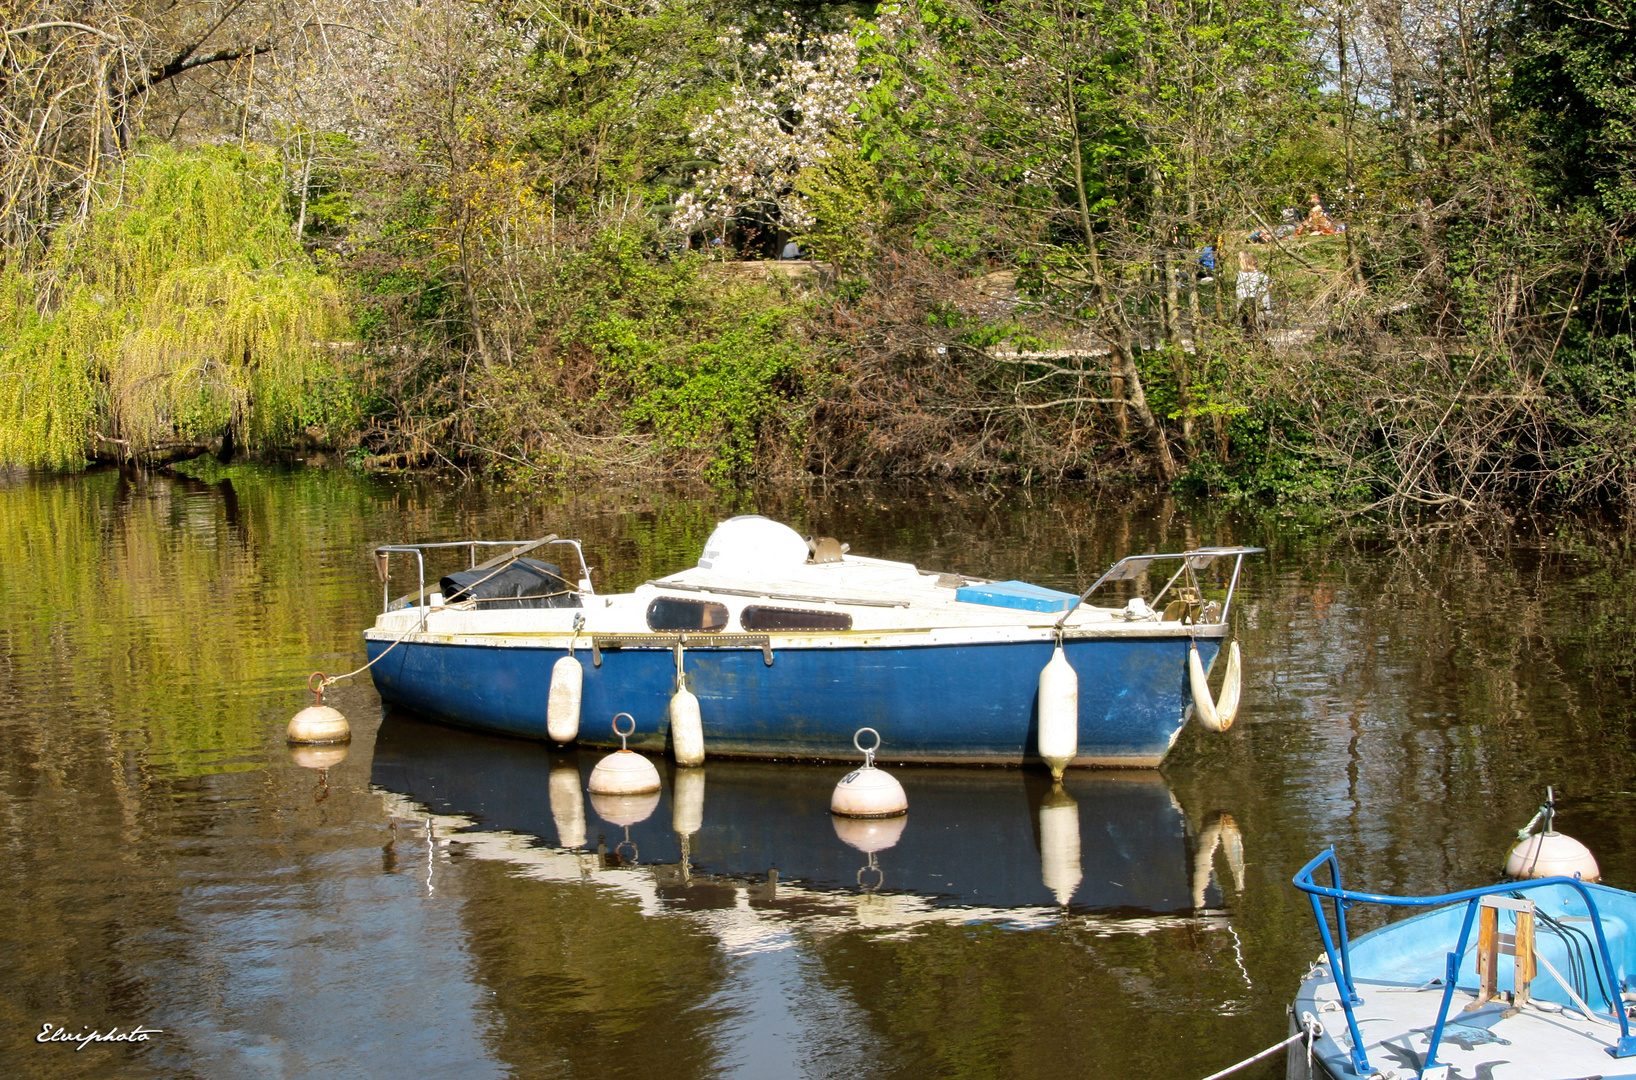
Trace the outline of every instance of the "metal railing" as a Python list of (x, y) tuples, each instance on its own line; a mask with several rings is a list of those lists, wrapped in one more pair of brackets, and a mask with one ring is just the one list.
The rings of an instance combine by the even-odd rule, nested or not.
[[(557, 544), (573, 546), (580, 564), (579, 593), (595, 595), (580, 540), (559, 538), (554, 534), (536, 540), (468, 540), (412, 544), (381, 545), (373, 549), (383, 587), (383, 613), (411, 606), (419, 607), (422, 611), (420, 625), (424, 630), (427, 593), (425, 574), (425, 553), (435, 549), (468, 548), (470, 570), (496, 569), (541, 547)], [(390, 599), (389, 559), (391, 555), (414, 555), (417, 562), (417, 592)], [(475, 559), (479, 547), (488, 548), (500, 547), (513, 549), (479, 565)]]
[[(1421, 1071), (1422, 1075), (1439, 1065), (1436, 1058), (1479, 903), (1483, 896), (1523, 892), (1552, 885), (1568, 885), (1579, 892), (1587, 907), (1608, 981), (1609, 1004), (1618, 1020), (1621, 1035), (1606, 1051), (1615, 1058), (1636, 1056), (1636, 1037), (1631, 1036), (1627, 1015), (1620, 996), (1622, 981), (1612, 961), (1597, 907), (1589, 889), (1578, 878), (1556, 877), (1507, 883), (1430, 897), (1404, 897), (1356, 892), (1343, 889), (1335, 850), (1331, 846), (1304, 866), (1292, 880), (1296, 887), (1309, 896), (1320, 931), (1329, 965), (1347, 1021), (1352, 1046), (1350, 1054), (1353, 1070), (1363, 1077), (1371, 1074), (1354, 1008), (1363, 1003), (1353, 980), (1346, 912), (1356, 902), (1396, 907), (1430, 907), (1465, 902), (1467, 906), (1455, 951), (1448, 953), (1442, 1000)], [(1314, 876), (1322, 865), (1330, 868), (1331, 886), (1318, 885)], [(1335, 914), (1334, 933), (1323, 900), (1331, 900)]]
[(1257, 547), (1209, 547), (1174, 553), (1148, 554), (1127, 556), (1117, 561), (1074, 601), (1057, 620), (1056, 627), (1061, 628), (1074, 611), (1105, 583), (1133, 579), (1146, 572), (1152, 563), (1163, 560), (1182, 559), (1182, 564), (1149, 605), (1156, 608), (1159, 602), (1185, 572), (1192, 587), (1197, 588), (1196, 572), (1209, 567), (1217, 558), (1235, 556), (1235, 563), (1219, 621), (1225, 624), (1240, 575), (1243, 559), (1246, 555), (1263, 553), (1265, 549)]

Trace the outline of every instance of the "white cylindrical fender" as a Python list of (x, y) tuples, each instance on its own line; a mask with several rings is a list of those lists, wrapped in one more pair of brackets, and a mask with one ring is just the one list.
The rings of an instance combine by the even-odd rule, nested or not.
[(1062, 646), (1057, 644), (1051, 659), (1040, 673), (1038, 697), (1038, 752), (1049, 767), (1054, 779), (1060, 780), (1065, 770), (1077, 755), (1079, 718), (1077, 674), (1067, 660)]
[(1517, 844), (1510, 853), (1505, 870), (1507, 877), (1519, 879), (1532, 879), (1556, 876), (1577, 877), (1584, 882), (1597, 882), (1600, 876), (1598, 864), (1589, 849), (1572, 837), (1552, 831), (1531, 835)]
[(1228, 644), (1228, 661), (1221, 692), (1217, 699), (1215, 708), (1217, 719), (1222, 725), (1222, 730), (1226, 730), (1233, 722), (1239, 707), (1242, 680), (1241, 667), (1241, 650), (1236, 640)]
[(702, 827), (705, 791), (705, 771), (701, 768), (682, 768), (677, 770), (673, 779), (673, 831), (684, 837), (697, 833)]
[(576, 657), (569, 655), (558, 659), (553, 667), (547, 706), (547, 726), (550, 739), (561, 746), (575, 741), (579, 729), (583, 686), (583, 667)]
[(1189, 680), (1195, 715), (1203, 726), (1212, 731), (1223, 732), (1230, 728), (1236, 715), (1241, 691), (1241, 667), (1240, 652), (1236, 641), (1229, 644), (1228, 662), (1220, 703), (1213, 701), (1209, 690), (1207, 678), (1195, 642), (1190, 640), (1188, 663)]
[(669, 706), (669, 721), (673, 755), (678, 765), (689, 767), (701, 765), (705, 758), (705, 752), (701, 713), (698, 699), (684, 686), (680, 686), (671, 698)]
[(1058, 783), (1044, 799), (1039, 812), (1041, 866), (1043, 883), (1053, 894), (1059, 905), (1067, 906), (1082, 879), (1080, 821), (1078, 803)]
[(586, 823), (583, 796), (580, 789), (580, 779), (578, 770), (570, 766), (558, 766), (550, 771), (548, 782), (550, 808), (558, 834), (559, 846), (570, 849), (582, 847), (586, 842)]

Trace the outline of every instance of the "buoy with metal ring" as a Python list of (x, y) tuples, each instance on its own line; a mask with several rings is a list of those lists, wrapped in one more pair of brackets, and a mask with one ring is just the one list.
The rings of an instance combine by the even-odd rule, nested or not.
[[(1548, 786), (1546, 802), (1535, 817), (1518, 833), (1519, 841), (1510, 852), (1505, 869), (1507, 877), (1524, 880), (1558, 876), (1576, 878), (1586, 882), (1598, 882), (1600, 875), (1599, 866), (1589, 849), (1576, 839), (1557, 832), (1553, 829), (1555, 810), (1554, 789)], [(1536, 823), (1543, 825), (1539, 833), (1530, 832)]]
[(314, 672), (307, 682), (315, 697), (314, 704), (298, 712), (288, 723), (286, 737), (289, 743), (301, 745), (319, 745), (345, 742), (350, 740), (350, 726), (344, 715), (337, 710), (323, 704), (322, 695), (327, 678), (323, 672)]
[[(629, 713), (620, 713), (615, 716), (612, 723), (614, 733), (621, 738), (622, 748), (599, 761), (591, 773), (588, 786), (592, 795), (633, 795), (659, 791), (661, 787), (660, 775), (653, 763), (644, 756), (628, 750), (627, 738), (635, 732), (636, 721)], [(621, 730), (618, 722), (622, 719), (629, 720), (629, 730)]]
[(583, 666), (570, 649), (570, 654), (558, 659), (553, 666), (547, 705), (547, 732), (551, 740), (559, 745), (567, 745), (575, 741), (579, 730), (583, 687)]
[[(832, 795), (831, 814), (855, 818), (885, 818), (907, 813), (908, 807), (906, 795), (901, 785), (894, 777), (874, 766), (875, 754), (881, 744), (881, 737), (875, 729), (866, 727), (855, 732), (854, 746), (866, 756), (864, 766), (849, 773), (837, 784)], [(865, 733), (873, 734), (875, 741), (871, 747), (865, 749), (860, 740)]]
[(1051, 659), (1039, 674), (1037, 750), (1050, 769), (1053, 779), (1060, 781), (1065, 770), (1077, 755), (1079, 718), (1077, 674), (1066, 658), (1060, 639), (1056, 645)]

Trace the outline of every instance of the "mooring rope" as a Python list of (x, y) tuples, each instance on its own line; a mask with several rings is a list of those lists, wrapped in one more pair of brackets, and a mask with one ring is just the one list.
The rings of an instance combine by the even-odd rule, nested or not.
[(1303, 1029), (1248, 1058), (1225, 1069), (1208, 1076), (1203, 1080), (1219, 1080), (1260, 1061), (1297, 1042), (1305, 1040), (1310, 1074), (1310, 1066), (1314, 1040), (1324, 1032), (1322, 1026), (1311, 1013), (1304, 1013), (1302, 1018)]

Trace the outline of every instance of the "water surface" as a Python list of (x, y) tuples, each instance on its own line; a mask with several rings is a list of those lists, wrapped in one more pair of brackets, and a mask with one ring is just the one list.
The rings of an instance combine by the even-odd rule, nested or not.
[[(1283, 1036), (1285, 1003), (1320, 946), (1288, 880), (1300, 863), (1333, 842), (1354, 882), (1387, 891), (1432, 891), (1489, 883), (1548, 782), (1564, 797), (1561, 827), (1592, 845), (1611, 884), (1636, 887), (1636, 851), (1621, 824), (1632, 785), (1633, 556), (1627, 530), (1594, 520), (1390, 533), (1153, 497), (1113, 502), (1094, 493), (795, 487), (744, 494), (493, 490), (320, 471), (247, 469), (201, 480), (110, 471), (75, 477), (8, 476), (0, 493), (0, 1058), (17, 1076), (754, 1077), (1201, 1077)], [(1189, 729), (1162, 772), (1074, 773), (1060, 792), (1031, 770), (899, 769), (912, 805), (902, 830), (837, 828), (824, 809), (836, 768), (709, 761), (701, 777), (665, 768), (665, 791), (649, 806), (601, 809), (582, 794), (593, 756), (454, 730), (382, 710), (365, 679), (331, 692), (356, 732), (345, 758), (322, 771), (297, 765), (281, 739), (309, 671), (354, 668), (381, 591), (366, 550), (377, 542), (559, 534), (584, 538), (599, 588), (616, 591), (691, 563), (716, 520), (752, 509), (846, 540), (860, 553), (1077, 590), (1120, 555), (1201, 543), (1260, 543), (1234, 608), (1247, 666), (1244, 711), (1225, 736)], [(35, 1045), (43, 1023), (79, 1030), (143, 1024), (163, 1032), (136, 1046)]]

